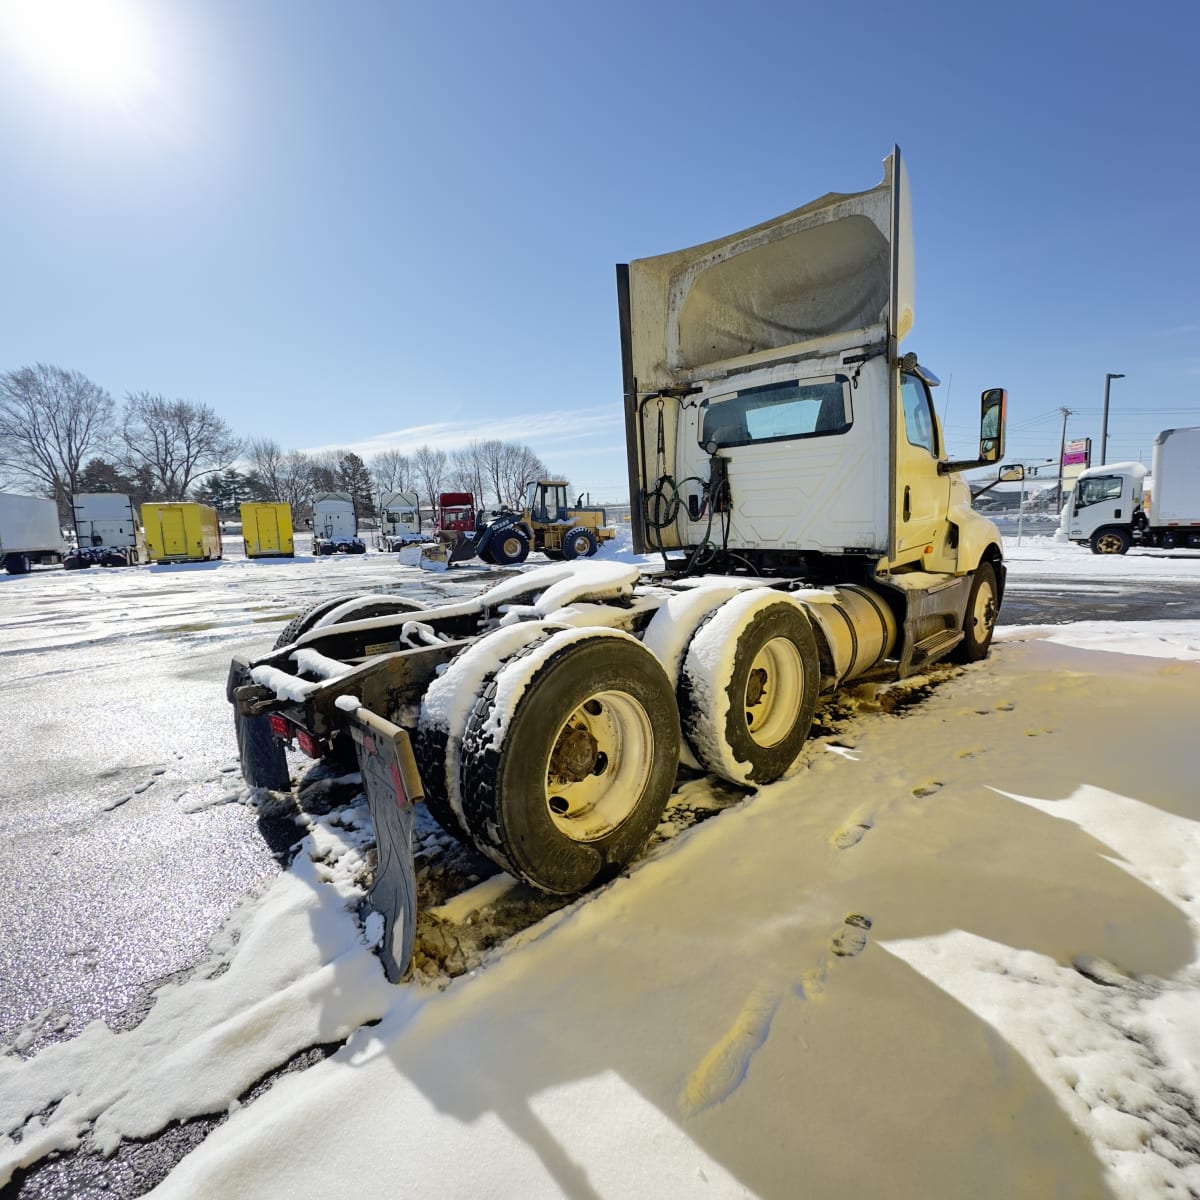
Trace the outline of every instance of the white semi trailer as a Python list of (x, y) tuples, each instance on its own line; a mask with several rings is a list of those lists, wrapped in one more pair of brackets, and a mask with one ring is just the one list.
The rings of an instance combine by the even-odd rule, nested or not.
[(319, 556), (331, 555), (340, 553), (361, 554), (366, 552), (366, 545), (358, 535), (358, 525), (355, 507), (351, 497), (348, 493), (329, 492), (316, 494), (313, 503), (313, 554)]
[(80, 569), (95, 565), (108, 566), (132, 565), (148, 561), (145, 537), (129, 495), (116, 493), (81, 493), (72, 497), (72, 505), (76, 542), (75, 548), (64, 558), (64, 566), (69, 569)]
[(682, 760), (746, 788), (778, 779), (794, 761), (810, 729), (818, 694), (851, 679), (905, 676), (940, 658), (976, 661), (987, 655), (1005, 580), (1000, 533), (973, 508), (961, 470), (998, 463), (1003, 451), (1005, 393), (982, 392), (979, 452), (964, 460), (949, 459), (932, 402), (933, 373), (899, 346), (913, 323), (908, 181), (895, 149), (879, 186), (853, 195), (834, 194), (748, 231), (691, 249), (617, 267), (634, 548), (662, 554), (659, 569), (591, 560), (559, 563), (503, 580), (472, 601), (425, 608), (398, 596), (348, 597), (319, 604), (284, 628), (272, 653), (232, 661), (228, 681), (244, 776), (251, 785), (288, 788), (287, 743), (320, 757), (355, 751), (379, 840), (379, 868), (367, 901), (384, 917), (383, 963), (391, 979), (405, 971), (415, 928), (411, 807), (422, 798), (444, 827), (535, 888), (569, 896), (613, 877), (640, 851), (661, 817)]
[(54, 500), (6, 493), (0, 493), (0, 562), (9, 574), (27, 574), (34, 564), (56, 564), (62, 561), (64, 550), (63, 535), (59, 520), (57, 505)]
[(1200, 426), (1165, 430), (1155, 437), (1150, 471), (1141, 463), (1125, 462), (1089, 468), (1078, 475), (1060, 517), (1060, 537), (1089, 546), (1095, 554), (1124, 554), (1133, 546), (1169, 549), (1200, 548)]

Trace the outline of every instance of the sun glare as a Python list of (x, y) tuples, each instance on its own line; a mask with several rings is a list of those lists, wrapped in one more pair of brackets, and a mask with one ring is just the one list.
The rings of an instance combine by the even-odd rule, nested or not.
[(49, 77), (55, 85), (88, 99), (125, 103), (150, 87), (153, 82), (151, 46), (142, 17), (132, 0), (0, 0), (0, 31), (7, 42), (32, 65)]

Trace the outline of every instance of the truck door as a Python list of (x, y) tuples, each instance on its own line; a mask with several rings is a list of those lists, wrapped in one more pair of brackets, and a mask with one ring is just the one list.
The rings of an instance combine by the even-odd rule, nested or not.
[(189, 548), (187, 542), (185, 515), (181, 509), (173, 508), (161, 509), (162, 553), (164, 557), (189, 557)]
[(258, 527), (259, 541), (259, 552), (265, 554), (272, 554), (279, 553), (282, 548), (278, 518), (278, 510), (272, 506), (261, 510)]
[(943, 526), (949, 500), (950, 478), (937, 472), (941, 449), (931, 394), (927, 384), (916, 375), (902, 374), (900, 384), (900, 411), (898, 425), (896, 464), (896, 504), (895, 521), (897, 554), (912, 560), (914, 550), (920, 551), (938, 537)]
[(1074, 539), (1087, 539), (1099, 528), (1106, 525), (1127, 525), (1131, 523), (1134, 508), (1130, 482), (1122, 474), (1086, 475), (1078, 479), (1069, 501), (1069, 536)]

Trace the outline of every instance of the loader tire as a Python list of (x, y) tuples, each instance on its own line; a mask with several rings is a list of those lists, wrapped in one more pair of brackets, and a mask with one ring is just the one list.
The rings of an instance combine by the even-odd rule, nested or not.
[[(461, 753), (461, 791), (465, 820), (476, 847), (509, 872), (540, 890), (557, 895), (574, 895), (614, 878), (642, 848), (658, 823), (673, 787), (678, 763), (679, 733), (672, 686), (654, 656), (632, 638), (604, 632), (568, 642), (532, 667), (523, 653), (510, 658), (478, 699), (467, 722)], [(512, 695), (514, 682), (525, 684), (517, 700), (498, 701), (498, 696)]]
[(990, 562), (982, 561), (975, 571), (968, 597), (962, 630), (965, 638), (947, 656), (950, 661), (964, 664), (979, 661), (988, 655), (996, 621), (998, 606), (997, 582), (994, 568)]
[(810, 729), (818, 695), (820, 672), (816, 639), (810, 621), (798, 603), (783, 596), (757, 591), (746, 592), (722, 604), (699, 625), (682, 662), (678, 691), (681, 726), (688, 745), (704, 769), (739, 786), (766, 784), (780, 778), (796, 759)]
[(273, 736), (267, 715), (247, 717), (235, 706), (235, 725), (242, 775), (248, 786), (287, 791), (291, 785), (283, 742)]
[(579, 558), (592, 556), (597, 552), (598, 543), (593, 533), (585, 527), (581, 526), (572, 527), (563, 537), (561, 544), (562, 557), (569, 561)]
[(530, 543), (528, 537), (519, 529), (513, 528), (499, 533), (491, 539), (488, 547), (493, 564), (503, 566), (519, 564), (526, 560), (530, 551)]

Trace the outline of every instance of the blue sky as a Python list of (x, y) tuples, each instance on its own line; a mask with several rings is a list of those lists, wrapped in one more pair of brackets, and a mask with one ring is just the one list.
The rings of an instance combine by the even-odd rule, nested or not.
[[(68, 31), (36, 60), (10, 19), (30, 0), (0, 0), (0, 137), (4, 158), (0, 371), (42, 361), (81, 371), (115, 395), (144, 389), (211, 405), (242, 436), (271, 436), (288, 448), (352, 447), (363, 453), (495, 436), (527, 443), (580, 488), (608, 501), (626, 496), (614, 263), (680, 248), (757, 223), (828, 192), (872, 187), (894, 142), (903, 148), (912, 183), (917, 275), (916, 325), (905, 345), (938, 372), (951, 450), (968, 453), (978, 392), (996, 384), (1010, 391), (1009, 459), (1053, 458), (1068, 407), (1067, 437), (1099, 437), (1106, 372), (1126, 375), (1112, 384), (1108, 459), (1148, 457), (1157, 430), (1200, 422), (1200, 261), (1194, 6), (894, 5), (559, 3), (405, 5), (374, 0), (93, 0), (109, 11), (80, 68), (67, 70)], [(117, 60), (126, 66), (85, 87), (77, 77)]]

